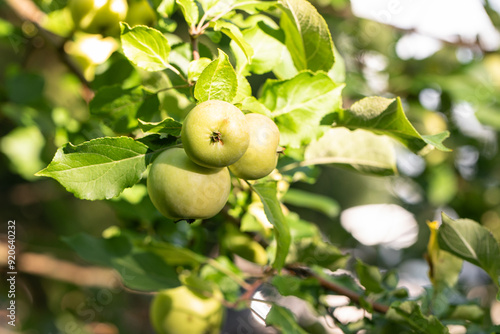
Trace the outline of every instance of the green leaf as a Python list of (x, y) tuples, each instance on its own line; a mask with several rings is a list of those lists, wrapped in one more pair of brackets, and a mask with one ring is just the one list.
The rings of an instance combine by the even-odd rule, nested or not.
[(157, 1), (161, 1), (157, 7), (157, 12), (163, 17), (165, 17), (170, 18), (174, 13), (176, 9), (176, 1), (174, 0), (159, 0)]
[(463, 260), (460, 258), (440, 248), (438, 243), (439, 223), (435, 221), (433, 222), (428, 222), (427, 224), (430, 230), (430, 234), (427, 249), (427, 253), (426, 258), (429, 264), (429, 277), (436, 291), (441, 291), (447, 288), (452, 288), (458, 280), (463, 264)]
[(279, 270), (284, 266), (286, 257), (289, 251), (291, 240), (290, 231), (282, 211), (281, 205), (277, 198), (276, 182), (270, 182), (268, 183), (253, 184), (252, 189), (259, 197), (263, 204), (265, 213), (269, 221), (274, 227), (274, 232), (277, 245), (276, 254), (272, 267)]
[(253, 50), (253, 55), (250, 60), (248, 56), (242, 51), (241, 47), (236, 46), (234, 42), (231, 43), (231, 47), (236, 58), (237, 72), (247, 76), (249, 71), (250, 72), (258, 74), (263, 74), (271, 71), (280, 63), (282, 50), (286, 47), (283, 43), (284, 37), (282, 31), (273, 28), (261, 21), (254, 26), (243, 31), (243, 39), (249, 44)]
[(312, 238), (303, 238), (293, 243), (287, 258), (287, 262), (303, 264), (309, 266), (320, 266), (329, 269), (333, 271), (343, 267), (347, 260), (347, 256), (343, 254), (337, 247), (322, 240), (318, 237), (314, 237)]
[(271, 111), (253, 96), (248, 96), (241, 101), (241, 109), (245, 111), (256, 113), (258, 113), (271, 117)]
[(281, 18), (280, 24), (285, 33), (286, 39), (286, 45), (291, 55), (296, 68), (300, 71), (302, 70), (323, 71), (328, 72), (334, 64), (335, 60), (333, 49), (333, 43), (328, 26), (325, 21), (312, 4), (305, 0), (280, 0), (279, 3), (283, 11)]
[(238, 74), (237, 77), (238, 84), (237, 85), (237, 90), (232, 102), (234, 104), (241, 103), (248, 98), (252, 96), (252, 90), (250, 84), (246, 78), (242, 75)]
[(285, 296), (295, 296), (304, 300), (308, 302), (313, 306), (318, 305), (318, 300), (323, 291), (322, 291), (318, 280), (314, 278), (302, 278), (286, 275), (288, 276), (275, 275), (271, 281), (271, 284), (277, 288), (280, 295)]
[(164, 135), (180, 136), (182, 125), (180, 122), (174, 120), (173, 118), (167, 117), (163, 121), (159, 122), (145, 122), (139, 119), (139, 125), (142, 131), (147, 133), (166, 134)]
[(344, 116), (339, 119), (336, 125), (344, 126), (351, 129), (366, 129), (378, 134), (384, 134), (392, 137), (399, 141), (414, 152), (418, 152), (428, 145), (430, 145), (440, 150), (449, 151), (441, 142), (449, 136), (448, 132), (430, 136), (421, 136), (414, 128), (405, 115), (400, 98), (393, 99), (389, 99), (381, 97), (367, 97), (353, 104), (350, 109), (345, 111)]
[(112, 86), (107, 86), (103, 87), (97, 91), (94, 98), (90, 101), (89, 106), (90, 112), (101, 119), (117, 133), (128, 133), (135, 129), (138, 125), (137, 118), (143, 116), (148, 117), (158, 110), (159, 102), (157, 94), (153, 94), (145, 90), (142, 86), (126, 89), (121, 88), (119, 84)]
[(231, 23), (226, 21), (218, 20), (219, 21), (212, 22), (210, 26), (216, 31), (219, 31), (223, 33), (227, 36), (238, 45), (243, 52), (246, 57), (247, 61), (250, 62), (254, 53), (254, 51), (252, 47), (245, 39), (239, 28), (235, 25)]
[[(240, 296), (240, 292), (241, 288), (239, 284), (232, 279), (227, 275), (216, 268), (210, 265), (204, 265), (199, 275), (205, 280), (207, 280), (219, 286), (223, 294), (225, 299), (230, 302), (236, 302)], [(244, 280), (244, 276), (240, 269), (228, 258), (224, 256), (220, 256), (213, 260), (213, 261), (217, 263), (220, 267), (224, 268), (226, 272), (230, 272), (232, 273), (243, 281)]]
[(167, 264), (174, 266), (179, 266), (177, 265), (196, 267), (207, 261), (207, 258), (201, 255), (186, 248), (180, 247), (169, 243), (161, 242), (152, 242), (142, 248), (146, 250), (154, 253), (161, 257)]
[(450, 313), (446, 318), (454, 319), (470, 321), (478, 323), (481, 323), (485, 315), (485, 311), (478, 305), (472, 304), (464, 304), (462, 305), (457, 305), (453, 307)]
[(172, 288), (180, 285), (175, 269), (166, 264), (158, 255), (133, 248), (129, 239), (123, 236), (117, 236), (106, 239), (96, 238), (86, 234), (80, 234), (63, 238), (63, 240), (83, 258), (89, 262), (114, 268), (121, 276), (125, 285), (132, 289), (147, 291)]
[(63, 241), (77, 253), (82, 258), (90, 263), (105, 266), (112, 266), (113, 258), (125, 256), (130, 253), (132, 249), (132, 245), (128, 238), (123, 236), (117, 236), (106, 239), (94, 237), (84, 233), (80, 233), (72, 236), (62, 237)]
[(344, 85), (338, 85), (329, 77), (324, 73), (320, 73), (314, 74), (310, 72), (302, 72), (291, 79), (282, 81), (274, 80), (268, 80), (263, 88), (263, 93), (260, 101), (271, 111), (271, 115), (274, 119), (280, 131), (280, 144), (286, 146), (297, 148), (303, 144), (307, 144), (318, 137), (322, 134), (322, 130), (319, 126), (322, 118), (326, 115), (340, 109), (341, 103), (341, 93)]
[(197, 24), (199, 19), (199, 12), (198, 7), (194, 0), (176, 0), (175, 2), (180, 6), (181, 10), (186, 21), (189, 27), (190, 26), (191, 27)]
[(121, 258), (117, 258), (113, 260), (113, 268), (121, 275), (125, 285), (132, 289), (147, 291), (157, 291), (163, 289), (170, 289), (181, 285), (175, 269), (167, 265), (158, 255), (151, 253), (140, 251), (132, 253), (125, 257)]
[(101, 199), (108, 199), (118, 196), (125, 188), (130, 187), (139, 181), (148, 164), (153, 152), (148, 152), (147, 146), (128, 137), (105, 137), (91, 140), (75, 146), (69, 143), (58, 150), (52, 161), (47, 167), (35, 175), (51, 177), (60, 183), (70, 192), (82, 199), (96, 200)]
[(390, 308), (386, 315), (386, 318), (393, 321), (405, 324), (413, 329), (418, 333), (427, 334), (442, 334), (449, 333), (448, 328), (441, 323), (434, 315), (427, 316), (423, 315), (419, 305), (414, 301), (409, 301), (401, 302), (397, 301), (392, 303)]
[(203, 9), (207, 16), (208, 17), (213, 17), (227, 12), (230, 11), (236, 0), (199, 0), (198, 2), (200, 3)]
[(442, 212), (442, 223), (438, 231), (438, 240), (440, 248), (453, 254), (462, 259), (478, 266), (487, 272), (497, 286), (500, 286), (499, 276), (500, 274), (500, 248), (498, 242), (489, 230), (476, 222), (468, 219), (461, 219), (453, 220)]
[(212, 61), (208, 58), (203, 57), (196, 60), (194, 60), (189, 63), (188, 70), (188, 79), (190, 82), (194, 82), (198, 80), (200, 76), (203, 71)]
[(210, 63), (202, 72), (195, 86), (194, 95), (198, 102), (203, 102), (209, 100), (219, 100), (228, 102), (232, 101), (236, 94), (237, 88), (237, 77), (227, 55), (219, 49), (219, 54), (218, 58)]
[(263, 11), (268, 11), (272, 9), (276, 6), (278, 2), (276, 1), (267, 1), (269, 0), (262, 1), (258, 1), (254, 0), (254, 1), (239, 0), (239, 1), (231, 7), (234, 9), (239, 9), (244, 11), (248, 13), (249, 14), (256, 14)]
[(14, 71), (11, 72), (7, 71), (3, 89), (7, 93), (8, 99), (13, 102), (18, 104), (25, 105), (33, 104), (40, 101), (43, 97), (45, 82), (44, 77), (38, 74), (19, 71), (20, 72)]
[(329, 197), (322, 195), (310, 192), (292, 188), (287, 191), (287, 192), (283, 198), (283, 201), (288, 204), (311, 209), (324, 213), (327, 217), (333, 218), (337, 217), (340, 211), (340, 207), (337, 201)]
[(361, 285), (365, 287), (367, 293), (380, 293), (384, 291), (384, 288), (382, 282), (382, 276), (378, 267), (374, 266), (370, 266), (364, 263), (360, 260), (356, 259), (355, 269)]
[[(166, 136), (160, 133), (158, 134), (152, 134), (136, 139), (136, 141), (144, 144), (149, 148), (151, 156), (146, 158), (150, 162), (160, 153), (166, 148), (174, 145), (179, 144), (176, 137), (168, 135)], [(153, 123), (148, 123), (151, 124)]]
[(41, 156), (44, 150), (45, 143), (45, 139), (38, 126), (34, 125), (25, 127), (19, 127), (15, 128), (7, 134), (2, 137), (0, 143), (0, 151), (9, 159), (9, 166), (11, 170), (28, 180), (32, 180), (36, 178), (34, 174), (46, 165), (42, 160)]
[(328, 71), (328, 75), (337, 83), (341, 83), (345, 82), (346, 76), (346, 68), (345, 61), (341, 55), (338, 51), (334, 45), (333, 49), (335, 57), (335, 62), (332, 68)]
[(162, 33), (155, 29), (140, 25), (131, 28), (125, 23), (121, 21), (121, 41), (123, 50), (126, 57), (135, 65), (147, 71), (159, 71), (172, 67), (168, 62), (170, 47), (167, 39)]
[(308, 334), (298, 324), (292, 312), (288, 309), (284, 307), (277, 305), (273, 305), (266, 317), (266, 325), (275, 327), (283, 333), (292, 334)]
[(301, 165), (316, 165), (325, 164), (338, 166), (357, 171), (365, 174), (386, 175), (392, 175), (396, 173), (396, 158), (394, 146), (390, 139), (384, 136), (379, 136), (373, 133), (360, 129), (353, 131), (343, 128), (331, 128), (321, 138), (311, 143), (306, 149), (305, 154), (305, 158)]

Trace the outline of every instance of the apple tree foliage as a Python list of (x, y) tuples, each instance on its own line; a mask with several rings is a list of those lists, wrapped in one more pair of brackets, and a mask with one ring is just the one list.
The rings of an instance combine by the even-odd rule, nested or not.
[[(320, 212), (327, 217), (338, 217), (338, 203), (320, 194), (294, 188), (300, 182), (316, 183), (320, 169), (331, 166), (368, 176), (387, 177), (398, 175), (397, 153), (403, 151), (421, 158), (437, 152), (442, 156), (453, 154), (445, 141), (450, 135), (450, 131), (426, 132), (411, 120), (411, 107), (404, 97), (353, 93), (361, 84), (345, 70), (351, 61), (348, 49), (343, 57), (324, 16), (307, 0), (252, 1), (164, 0), (149, 3), (158, 20), (149, 26), (121, 22), (119, 35), (99, 36), (93, 40), (97, 49), (111, 48), (102, 61), (79, 63), (83, 76), (83, 96), (88, 102), (88, 116), (72, 118), (66, 111), (74, 100), (52, 111), (52, 124), (36, 131), (36, 110), (40, 107), (43, 82), (37, 75), (12, 71), (7, 77), (6, 95), (10, 100), (2, 112), (13, 121), (24, 125), (9, 137), (32, 138), (54, 130), (52, 137), (59, 147), (46, 167), (40, 164), (23, 174), (52, 178), (81, 200), (108, 200), (125, 219), (141, 221), (142, 227), (116, 226), (106, 229), (100, 238), (78, 230), (63, 237), (64, 242), (88, 263), (116, 269), (128, 289), (138, 292), (153, 292), (186, 284), (209, 292), (214, 285), (221, 287), (226, 307), (236, 309), (249, 308), (252, 295), (261, 285), (270, 285), (282, 296), (294, 296), (307, 302), (316, 316), (328, 318), (346, 334), (364, 329), (370, 332), (448, 333), (448, 325), (461, 325), (475, 333), (490, 333), (499, 330), (489, 321), (488, 309), (463, 295), (455, 288), (464, 261), (482, 268), (497, 291), (500, 284), (500, 249), (498, 241), (487, 227), (470, 219), (453, 219), (443, 213), (440, 224), (428, 222), (427, 258), (431, 285), (419, 297), (411, 297), (399, 286), (396, 272), (364, 262), (332, 243), (315, 224), (301, 217), (290, 209), (300, 207)], [(145, 190), (148, 167), (161, 152), (182, 145), (180, 135), (185, 114), (198, 103), (210, 100), (226, 101), (246, 112), (260, 113), (271, 118), (280, 129), (280, 145), (284, 148), (275, 171), (265, 179), (247, 183), (233, 177), (232, 193), (224, 210), (212, 219), (192, 223), (167, 221), (152, 207)], [(76, 60), (84, 58), (79, 51), (78, 40), (94, 38), (80, 36), (64, 24), (68, 18), (67, 6), (62, 5), (50, 12), (39, 29), (67, 38), (65, 51)], [(285, 333), (323, 333), (322, 329), (310, 329), (285, 305), (270, 301), (270, 310), (264, 317), (265, 324)], [(342, 322), (335, 317), (335, 307), (328, 304), (328, 295), (346, 295), (352, 304), (366, 312), (357, 322)], [(30, 102), (18, 93), (22, 88), (34, 93)], [(12, 27), (1, 20), (0, 30), (5, 37)], [(25, 116), (17, 112), (18, 105), (26, 105)], [(435, 169), (442, 179), (449, 170)], [(243, 244), (231, 241), (242, 237)], [(14, 154), (4, 149), (9, 158)]]

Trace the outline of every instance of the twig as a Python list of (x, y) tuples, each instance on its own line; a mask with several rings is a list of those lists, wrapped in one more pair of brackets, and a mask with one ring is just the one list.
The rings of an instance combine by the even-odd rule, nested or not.
[(168, 87), (160, 89), (154, 92), (156, 94), (160, 93), (161, 92), (167, 91), (171, 89), (188, 88), (192, 86), (193, 85), (191, 82), (190, 84), (180, 85)]
[(198, 45), (198, 37), (194, 35), (190, 35), (191, 43), (192, 48), (193, 60), (197, 60), (201, 58), (200, 57)]
[[(31, 252), (19, 252), (16, 258), (17, 267), (18, 271), (29, 274), (45, 277), (56, 280), (67, 282), (81, 286), (88, 286), (115, 289), (120, 286), (120, 279), (113, 269), (91, 266), (82, 266), (44, 254), (39, 254)], [(0, 240), (0, 266), (6, 266), (7, 253), (8, 249), (6, 242)]]
[(227, 269), (212, 258), (207, 258), (209, 259), (205, 262), (214, 268), (224, 274), (235, 282), (243, 288), (248, 291), (252, 288), (252, 285), (251, 285), (246, 282), (233, 272)]
[(79, 68), (70, 58), (64, 50), (64, 44), (66, 43), (67, 39), (48, 30), (41, 26), (41, 23), (46, 14), (41, 11), (32, 1), (26, 0), (6, 0), (6, 2), (10, 8), (19, 19), (33, 23), (38, 30), (39, 35), (40, 35), (54, 47), (62, 63), (66, 65), (70, 71), (78, 77), (78, 78), (87, 89), (90, 87), (89, 83)]

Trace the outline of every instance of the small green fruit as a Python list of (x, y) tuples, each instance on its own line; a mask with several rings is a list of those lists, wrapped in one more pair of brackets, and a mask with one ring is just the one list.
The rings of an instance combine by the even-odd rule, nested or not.
[(142, 25), (151, 26), (156, 22), (156, 16), (155, 12), (147, 0), (130, 0), (127, 13), (125, 20), (131, 27), (138, 25)]
[(249, 180), (255, 180), (266, 176), (272, 172), (276, 166), (279, 154), (277, 153), (279, 142), (279, 130), (275, 123), (269, 118), (260, 114), (253, 113), (245, 115), (250, 134), (250, 144), (244, 155), (236, 162), (229, 167), (230, 171), (237, 177)]
[[(216, 334), (220, 333), (224, 314), (224, 310), (223, 306), (217, 299), (204, 296), (185, 286), (181, 286), (176, 288), (160, 291), (155, 297), (150, 308), (150, 318), (155, 331), (159, 334)], [(220, 291), (216, 290), (214, 296), (222, 298)]]
[(68, 3), (68, 7), (70, 10), (71, 15), (74, 23), (75, 23), (75, 26), (79, 26), (80, 22), (84, 16), (85, 16), (94, 9), (94, 0), (70, 0)]
[(126, 0), (71, 0), (68, 6), (69, 6), (76, 28), (77, 27), (82, 31), (92, 34), (115, 35), (119, 33), (119, 22), (126, 18), (128, 6)]
[(266, 265), (268, 262), (268, 256), (266, 250), (259, 243), (254, 240), (248, 235), (240, 231), (235, 227), (231, 225), (226, 225), (226, 232), (221, 242), (221, 246), (226, 249), (235, 254), (249, 261), (262, 265)]
[(227, 166), (232, 164), (242, 157), (248, 147), (250, 141), (248, 128), (244, 114), (237, 108), (233, 105), (227, 102), (214, 100), (210, 100), (201, 103), (191, 110), (184, 121), (181, 133), (182, 142), (187, 155), (196, 163), (202, 166), (213, 168)]
[(147, 187), (150, 198), (156, 208), (165, 216), (172, 219), (206, 219), (215, 216), (223, 207), (227, 201), (231, 187), (230, 175), (227, 168), (206, 168), (193, 163), (182, 148), (171, 148), (161, 153), (153, 162), (147, 180)]

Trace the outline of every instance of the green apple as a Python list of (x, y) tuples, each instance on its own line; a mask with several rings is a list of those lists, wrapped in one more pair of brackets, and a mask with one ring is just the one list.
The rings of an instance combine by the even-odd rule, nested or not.
[(128, 5), (126, 0), (71, 0), (70, 7), (75, 24), (82, 31), (93, 34), (116, 35), (119, 31), (119, 22), (125, 19), (127, 13)]
[(266, 251), (263, 246), (262, 246), (248, 235), (242, 232), (234, 226), (230, 225), (226, 225), (225, 229), (225, 233), (221, 240), (221, 245), (223, 249), (226, 249), (235, 254), (249, 261), (262, 265), (268, 264), (268, 256)]
[(224, 310), (223, 306), (218, 299), (222, 299), (222, 294), (217, 290), (214, 291), (214, 298), (207, 297), (185, 286), (181, 286), (176, 288), (160, 291), (154, 298), (150, 308), (150, 317), (153, 327), (158, 334), (215, 334), (220, 333), (223, 319), (224, 319)]
[(215, 100), (210, 100), (201, 103), (191, 110), (184, 121), (181, 133), (182, 142), (187, 155), (196, 163), (202, 166), (214, 168), (227, 166), (232, 164), (242, 157), (248, 147), (250, 141), (248, 128), (244, 114), (235, 106), (227, 102)]
[(182, 148), (172, 148), (164, 151), (153, 161), (147, 179), (147, 187), (150, 198), (155, 207), (166, 217), (177, 220), (182, 219), (206, 219), (215, 216), (223, 207), (227, 201), (231, 187), (230, 175), (227, 168), (208, 168), (197, 165), (190, 160)]
[(94, 0), (70, 0), (68, 3), (68, 7), (70, 10), (71, 15), (74, 23), (75, 23), (75, 26), (79, 26), (81, 19), (94, 9)]
[(254, 113), (244, 115), (245, 116), (250, 134), (250, 141), (249, 146), (244, 155), (237, 161), (233, 164), (229, 166), (230, 171), (237, 177), (249, 180), (255, 180), (266, 176), (272, 172), (276, 166), (278, 158), (279, 130), (275, 123), (269, 118), (263, 115)]
[(156, 16), (155, 12), (147, 0), (130, 0), (129, 2), (127, 14), (125, 21), (132, 27), (137, 25), (141, 25), (152, 26), (156, 21)]

